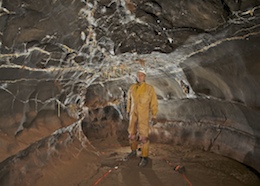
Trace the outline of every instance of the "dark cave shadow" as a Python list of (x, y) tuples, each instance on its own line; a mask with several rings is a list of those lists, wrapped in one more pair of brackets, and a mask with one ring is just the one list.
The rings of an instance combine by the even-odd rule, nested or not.
[(163, 184), (152, 168), (153, 160), (149, 158), (148, 163), (146, 167), (139, 167), (138, 164), (140, 160), (141, 159), (137, 157), (132, 159), (131, 159), (126, 162), (125, 165), (122, 169), (121, 174), (122, 172), (123, 184), (125, 186), (142, 186), (143, 184), (142, 178), (143, 179), (144, 179), (148, 182), (150, 186), (162, 186)]

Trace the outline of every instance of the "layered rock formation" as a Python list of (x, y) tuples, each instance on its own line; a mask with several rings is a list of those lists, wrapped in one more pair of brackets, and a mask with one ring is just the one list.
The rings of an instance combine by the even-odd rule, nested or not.
[[(259, 54), (260, 30), (260, 2), (256, 0), (240, 1), (224, 0), (196, 1), (198, 2), (161, 0), (157, 1), (144, 0), (140, 1), (135, 0), (115, 1), (106, 0), (96, 1), (79, 1), (57, 0), (40, 1), (20, 0), (12, 1), (2, 0), (1, 4), (0, 25), (1, 40), (0, 51), (0, 95), (1, 99), (0, 108), (0, 141), (2, 148), (0, 156), (2, 169), (1, 177), (2, 183), (9, 183), (11, 176), (19, 177), (14, 170), (16, 166), (24, 170), (26, 163), (17, 164), (13, 163), (28, 155), (45, 161), (41, 164), (36, 163), (31, 167), (46, 166), (55, 153), (60, 154), (66, 147), (75, 146), (88, 152), (94, 160), (98, 156), (86, 138), (82, 136), (84, 131), (87, 137), (93, 136), (96, 130), (102, 131), (102, 121), (107, 120), (116, 121), (117, 125), (112, 125), (106, 134), (100, 132), (100, 137), (122, 135), (126, 129), (125, 96), (130, 84), (135, 82), (135, 70), (141, 66), (146, 68), (148, 73), (147, 82), (154, 86), (159, 100), (158, 124), (151, 129), (151, 139), (158, 142), (194, 146), (232, 158), (251, 167), (259, 172), (260, 168), (260, 123), (260, 95)], [(50, 152), (47, 156), (38, 151), (43, 143)], [(52, 140), (55, 135), (62, 136), (63, 140)]]

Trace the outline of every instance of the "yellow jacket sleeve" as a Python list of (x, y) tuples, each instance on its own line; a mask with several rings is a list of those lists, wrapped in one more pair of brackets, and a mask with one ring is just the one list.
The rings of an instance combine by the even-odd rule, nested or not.
[(152, 114), (153, 119), (154, 118), (156, 118), (158, 110), (158, 103), (157, 96), (155, 92), (153, 86), (152, 88), (152, 95), (150, 96), (152, 96), (150, 105)]
[(127, 108), (126, 109), (127, 113), (130, 113), (131, 105), (131, 87), (130, 87), (127, 94)]

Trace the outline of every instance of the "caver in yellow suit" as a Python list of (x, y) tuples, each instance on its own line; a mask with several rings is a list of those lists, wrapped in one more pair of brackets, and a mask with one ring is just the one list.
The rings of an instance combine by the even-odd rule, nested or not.
[[(156, 119), (158, 108), (158, 103), (156, 94), (153, 87), (145, 82), (145, 76), (143, 82), (139, 82), (130, 86), (128, 93), (127, 107), (127, 111), (129, 114), (129, 125), (128, 129), (130, 145), (132, 152), (136, 151), (138, 147), (138, 141), (140, 141), (142, 145), (142, 151), (141, 158), (147, 158), (149, 153), (149, 141), (148, 137), (149, 133), (149, 121), (150, 117)], [(142, 73), (147, 76), (144, 70), (137, 71)]]

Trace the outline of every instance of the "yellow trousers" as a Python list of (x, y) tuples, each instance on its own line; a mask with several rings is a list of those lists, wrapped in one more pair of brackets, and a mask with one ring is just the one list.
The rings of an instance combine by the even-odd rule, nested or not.
[(131, 150), (137, 150), (139, 144), (141, 145), (141, 149), (142, 151), (141, 156), (144, 157), (148, 157), (149, 153), (149, 146), (150, 142), (148, 138), (149, 132), (149, 122), (148, 118), (140, 117), (143, 119), (145, 119), (145, 121), (138, 119), (138, 115), (135, 113), (133, 113), (130, 117), (129, 125), (128, 129), (129, 135), (129, 139)]

